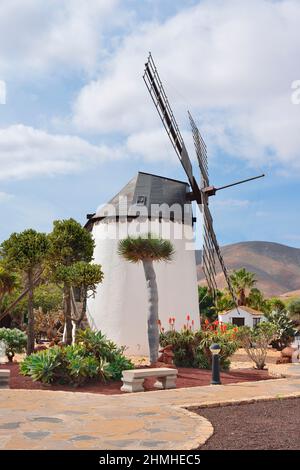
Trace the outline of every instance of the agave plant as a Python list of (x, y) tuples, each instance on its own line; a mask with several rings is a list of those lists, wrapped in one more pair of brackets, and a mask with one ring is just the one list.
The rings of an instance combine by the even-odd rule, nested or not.
[(110, 341), (100, 332), (93, 332), (89, 330), (78, 332), (78, 337), (82, 340), (80, 343), (63, 347), (53, 347), (47, 350), (38, 352), (27, 357), (25, 359), (20, 366), (20, 371), (22, 375), (26, 375), (44, 383), (52, 383), (56, 382), (70, 384), (78, 386), (92, 379), (96, 379), (104, 381), (108, 379), (116, 380), (120, 379), (123, 370), (133, 368), (132, 362), (124, 356), (122, 348), (118, 348), (114, 343)]
[(53, 348), (46, 350), (40, 352), (26, 357), (20, 365), (20, 373), (23, 375), (29, 375), (35, 381), (40, 381), (43, 383), (50, 383), (54, 381), (56, 377), (56, 373), (59, 366), (61, 366), (63, 361), (61, 349), (58, 347), (53, 347)]
[(78, 344), (83, 346), (87, 352), (89, 352), (99, 358), (105, 359), (109, 362), (113, 359), (116, 354), (124, 352), (122, 348), (118, 348), (116, 344), (108, 339), (101, 331), (94, 331), (88, 328), (87, 329), (78, 331), (76, 339), (77, 343)]

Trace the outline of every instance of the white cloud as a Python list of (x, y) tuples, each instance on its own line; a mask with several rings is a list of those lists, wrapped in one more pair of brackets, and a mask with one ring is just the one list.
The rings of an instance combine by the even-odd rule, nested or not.
[(67, 68), (76, 69), (93, 70), (100, 55), (104, 52), (103, 35), (106, 30), (119, 22), (120, 8), (116, 16), (116, 9), (119, 5), (119, 0), (54, 0), (47, 2), (32, 0), (12, 0), (1, 3), (0, 30), (0, 71), (6, 75), (14, 74), (16, 70), (22, 70), (23, 77), (29, 76), (34, 72), (49, 71), (55, 67), (55, 74), (64, 74)]
[(0, 81), (0, 104), (6, 104), (6, 85), (5, 81), (1, 80)]
[(229, 198), (229, 199), (218, 200), (214, 200), (213, 203), (213, 207), (220, 208), (226, 207), (233, 208), (243, 208), (247, 207), (252, 203), (248, 200), (244, 199), (233, 199)]
[(134, 133), (129, 136), (126, 142), (125, 147), (128, 153), (135, 156), (139, 157), (142, 155), (146, 160), (153, 161), (169, 158), (171, 161), (177, 159), (177, 157), (175, 153), (172, 149), (167, 141), (166, 142), (165, 132), (161, 127), (156, 129), (151, 129), (147, 132), (148, 131), (143, 132), (143, 131)]
[(5, 192), (0, 191), (0, 203), (5, 202), (13, 198), (13, 195), (10, 194)]
[(18, 124), (6, 128), (0, 129), (0, 164), (1, 168), (0, 179), (9, 179), (13, 178), (20, 179), (26, 178), (38, 175), (52, 175), (61, 173), (65, 174), (76, 171), (95, 164), (103, 162), (106, 159), (119, 158), (120, 154), (117, 148), (112, 149), (103, 145), (99, 146), (93, 145), (78, 137), (70, 135), (54, 135), (38, 129)]
[(108, 58), (98, 78), (85, 86), (80, 92), (74, 105), (74, 122), (80, 130), (104, 133), (122, 133), (130, 149), (146, 158), (164, 154), (164, 149), (157, 131), (158, 119), (141, 77), (148, 49), (152, 51), (159, 68), (166, 90), (179, 121), (187, 127), (186, 108), (190, 108), (199, 123), (211, 152), (219, 148), (254, 165), (279, 165), (288, 171), (292, 168), (300, 169), (299, 159), (300, 155), (300, 106), (291, 105), (291, 83), (299, 77), (299, 66), (300, 44), (299, 40), (300, 4), (298, 0), (286, 0), (275, 2), (268, 0), (253, 0), (246, 4), (237, 0), (219, 1), (206, 0), (191, 8), (183, 10), (163, 23), (151, 22), (142, 24), (126, 37), (116, 53)]

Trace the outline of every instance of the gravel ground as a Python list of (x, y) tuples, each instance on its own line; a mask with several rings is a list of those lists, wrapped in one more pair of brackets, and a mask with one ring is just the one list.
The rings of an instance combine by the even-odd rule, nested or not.
[(300, 450), (300, 398), (293, 399), (279, 399), (271, 401), (264, 401), (251, 404), (239, 405), (196, 410), (199, 415), (206, 417), (212, 424), (214, 428), (214, 434), (201, 448), (201, 450)]

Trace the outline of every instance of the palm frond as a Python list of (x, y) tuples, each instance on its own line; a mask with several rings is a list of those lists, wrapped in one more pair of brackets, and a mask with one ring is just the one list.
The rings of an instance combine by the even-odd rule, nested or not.
[(171, 261), (175, 252), (172, 243), (168, 240), (164, 240), (153, 234), (148, 233), (135, 237), (129, 236), (119, 242), (118, 251), (119, 255), (128, 261), (135, 263), (145, 260), (160, 261)]

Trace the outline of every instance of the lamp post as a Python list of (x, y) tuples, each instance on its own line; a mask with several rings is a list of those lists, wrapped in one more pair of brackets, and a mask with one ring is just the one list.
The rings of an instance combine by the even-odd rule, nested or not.
[(212, 377), (211, 384), (214, 385), (219, 385), (221, 384), (220, 375), (220, 365), (219, 354), (221, 349), (219, 345), (220, 344), (214, 343), (209, 348), (211, 352), (212, 356)]

